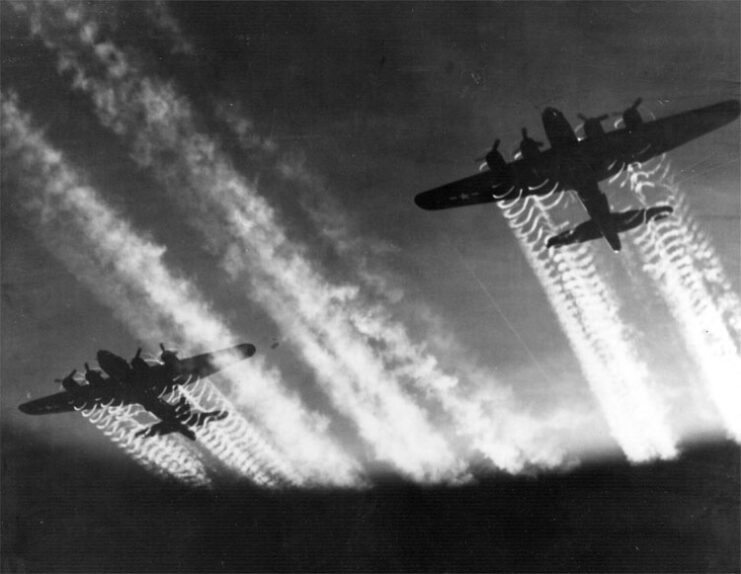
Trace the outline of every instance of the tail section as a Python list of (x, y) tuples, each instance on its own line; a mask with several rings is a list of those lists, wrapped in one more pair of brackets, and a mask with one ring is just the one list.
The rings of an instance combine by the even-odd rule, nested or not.
[(196, 437), (195, 433), (189, 428), (178, 421), (162, 421), (140, 430), (136, 432), (134, 436), (148, 438), (156, 436), (161, 436), (173, 433), (178, 432), (190, 440), (195, 441)]
[(617, 213), (611, 213), (598, 219), (591, 219), (571, 229), (565, 231), (555, 236), (548, 238), (546, 245), (548, 248), (557, 247), (593, 240), (603, 236), (614, 251), (618, 252), (622, 248), (618, 233), (630, 230), (650, 221), (663, 219), (673, 212), (673, 207), (665, 205), (645, 209), (633, 210)]
[(178, 432), (190, 440), (196, 440), (196, 436), (191, 427), (201, 427), (213, 421), (218, 421), (222, 420), (228, 416), (228, 412), (223, 410), (203, 411), (192, 411), (184, 398), (175, 405), (174, 419), (164, 420), (138, 431), (135, 436), (141, 436), (145, 438), (164, 435)]

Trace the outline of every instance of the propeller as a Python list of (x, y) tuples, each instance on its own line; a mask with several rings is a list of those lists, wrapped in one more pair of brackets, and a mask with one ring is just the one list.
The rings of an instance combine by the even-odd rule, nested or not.
[(163, 343), (159, 344), (161, 350), (160, 359), (162, 362), (166, 362), (169, 359), (173, 359), (178, 360), (177, 351), (171, 351), (166, 349)]
[(164, 343), (160, 342), (159, 345), (161, 352), (161, 356), (166, 354), (170, 352), (165, 348)]
[(629, 107), (624, 110), (612, 112), (608, 114), (611, 117), (621, 117), (624, 113), (637, 110), (637, 108), (641, 105), (643, 101), (642, 97), (638, 97)]
[(522, 129), (521, 127), (521, 132), (523, 140), (529, 140), (531, 141), (539, 147), (543, 147), (544, 143), (539, 141), (533, 140), (528, 136), (527, 128), (523, 127)]
[(99, 371), (90, 368), (89, 364), (86, 362), (84, 364), (86, 372), (85, 375), (85, 380), (90, 384), (99, 384), (105, 381)]
[(490, 151), (485, 155), (474, 159), (474, 161), (484, 161), (489, 153), (491, 153), (491, 151), (495, 151), (499, 148), (500, 140), (501, 139), (497, 138), (494, 143)]
[(54, 382), (58, 384), (62, 384), (64, 380), (72, 379), (76, 374), (77, 373), (77, 369), (73, 369), (68, 376), (63, 379), (56, 378), (55, 377)]

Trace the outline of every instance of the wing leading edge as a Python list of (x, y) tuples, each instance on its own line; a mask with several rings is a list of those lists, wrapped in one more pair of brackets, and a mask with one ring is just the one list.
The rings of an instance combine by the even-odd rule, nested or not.
[(184, 359), (179, 362), (178, 369), (181, 374), (188, 375), (197, 378), (206, 378), (214, 374), (220, 370), (242, 360), (250, 357), (254, 355), (256, 351), (255, 345), (245, 343), (227, 349), (203, 354)]

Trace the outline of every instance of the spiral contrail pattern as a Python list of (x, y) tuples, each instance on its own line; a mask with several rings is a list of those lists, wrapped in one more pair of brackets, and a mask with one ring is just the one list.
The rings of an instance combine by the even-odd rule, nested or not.
[(650, 223), (632, 237), (642, 268), (658, 288), (678, 326), (689, 352), (699, 367), (707, 390), (729, 433), (736, 440), (741, 442), (741, 364), (739, 328), (741, 321), (741, 303), (738, 296), (733, 290), (711, 242), (692, 216), (687, 201), (676, 182), (668, 159), (664, 156), (648, 164), (627, 166), (620, 181), (621, 186), (630, 189), (645, 206), (658, 200), (666, 201), (675, 207), (672, 217)]
[(621, 317), (617, 295), (601, 277), (594, 262), (594, 246), (581, 244), (565, 249), (550, 251), (544, 248), (545, 237), (554, 233), (556, 227), (549, 213), (551, 209), (563, 209), (570, 196), (555, 189), (543, 197), (531, 196), (498, 203), (503, 215), (518, 239), (522, 250), (539, 280), (579, 361), (592, 390), (600, 405), (614, 437), (630, 460), (641, 461), (656, 458), (670, 458), (676, 454), (675, 440), (665, 420), (665, 407), (651, 386), (647, 369), (631, 341), (629, 333)]

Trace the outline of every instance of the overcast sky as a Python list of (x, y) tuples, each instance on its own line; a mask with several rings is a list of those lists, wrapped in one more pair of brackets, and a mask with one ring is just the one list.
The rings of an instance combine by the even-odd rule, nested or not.
[[(576, 126), (578, 114), (616, 113), (642, 96), (644, 117), (659, 117), (739, 97), (739, 3), (224, 3), (185, 3), (164, 6), (155, 3), (26, 5), (3, 3), (2, 418), (20, 440), (33, 435), (118, 456), (112, 443), (77, 414), (33, 418), (17, 411), (18, 403), (56, 391), (53, 380), (91, 360), (101, 347), (131, 359), (138, 345), (155, 354), (160, 339), (187, 355), (250, 340), (259, 348), (254, 360), (213, 381), (271, 451), (307, 481), (352, 483), (379, 466), (420, 481), (459, 481), (473, 468), (518, 472), (527, 467), (567, 465), (597, 450), (637, 461), (676, 457), (684, 441), (702, 433), (741, 438), (722, 399), (739, 395), (732, 369), (739, 363), (739, 245), (741, 241), (737, 121), (669, 154), (642, 200), (688, 206), (674, 221), (683, 251), (662, 258), (657, 271), (646, 268), (651, 244), (634, 239), (619, 256), (598, 241), (573, 257), (537, 263), (545, 238), (531, 248), (517, 240), (503, 212), (494, 204), (440, 212), (423, 212), (412, 203), (415, 193), (476, 173), (478, 157), (499, 137), (508, 156), (518, 146), (521, 128), (545, 142), (539, 111), (554, 105)], [(635, 188), (602, 183), (616, 210), (642, 206)], [(553, 207), (555, 226), (579, 223), (584, 215), (572, 206)]]

